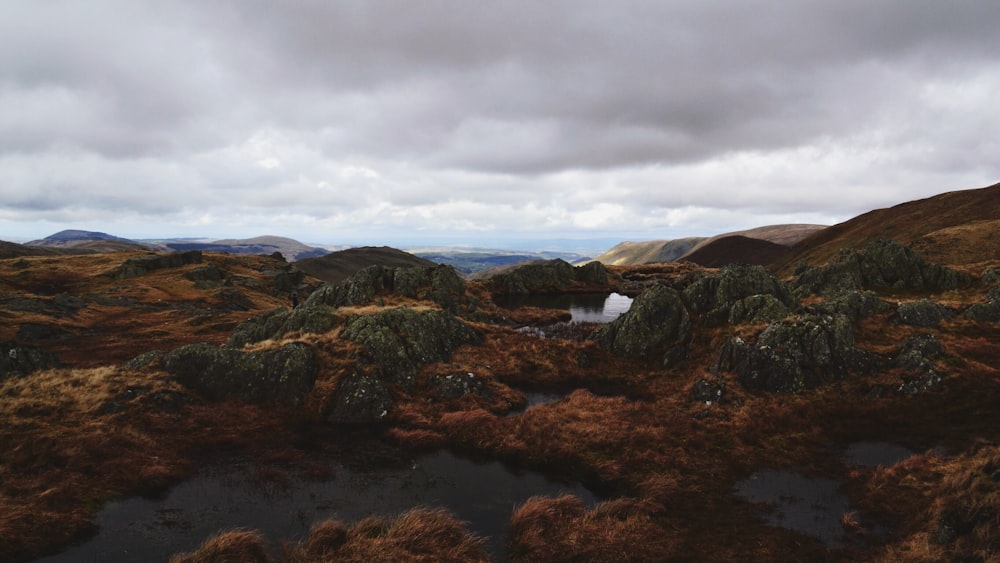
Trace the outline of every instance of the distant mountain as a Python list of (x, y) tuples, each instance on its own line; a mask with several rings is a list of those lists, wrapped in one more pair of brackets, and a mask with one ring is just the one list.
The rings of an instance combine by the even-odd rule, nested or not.
[(432, 266), (437, 263), (391, 247), (359, 247), (333, 252), (320, 257), (308, 258), (294, 262), (299, 269), (312, 276), (329, 283), (340, 283), (366, 267), (374, 265), (380, 265), (390, 267), (403, 267)]
[(620, 243), (604, 253), (597, 256), (593, 259), (606, 265), (638, 265), (652, 263), (672, 262), (684, 255), (705, 239), (697, 237), (690, 237), (673, 240), (658, 240), (637, 242), (629, 241)]
[[(721, 266), (730, 261), (751, 264), (768, 264), (777, 259), (792, 245), (825, 227), (821, 225), (795, 224), (782, 224), (762, 227), (717, 235), (709, 238), (693, 237), (671, 240), (659, 240), (640, 242), (622, 242), (594, 259), (607, 265), (636, 265), (669, 262), (684, 259), (707, 266)], [(766, 242), (770, 244), (753, 244), (743, 239)], [(699, 252), (710, 246), (705, 252)]]
[(442, 248), (441, 249), (409, 250), (413, 254), (436, 263), (451, 265), (464, 275), (469, 275), (485, 270), (525, 262), (539, 260), (548, 260), (559, 258), (571, 263), (588, 260), (590, 258), (575, 253), (565, 252), (519, 252), (494, 249), (466, 249)]
[(115, 236), (100, 232), (77, 230), (64, 230), (39, 240), (30, 241), (25, 245), (32, 246), (59, 249), (76, 253), (90, 253), (111, 252), (125, 250), (150, 249), (151, 246), (136, 241)]
[(927, 260), (943, 264), (960, 265), (992, 260), (1000, 260), (1000, 209), (1000, 183), (984, 188), (948, 192), (924, 199), (907, 202), (888, 208), (875, 210), (817, 232), (795, 245), (789, 254), (773, 268), (780, 273), (789, 273), (799, 264), (819, 265), (831, 261), (841, 248), (857, 248), (874, 239), (892, 239), (910, 247)]
[(276, 236), (260, 236), (248, 239), (232, 239), (210, 240), (186, 239), (170, 239), (158, 240), (157, 243), (170, 250), (177, 251), (200, 250), (208, 252), (221, 252), (233, 254), (256, 254), (269, 255), (279, 251), (289, 262), (326, 255), (330, 252), (323, 248), (308, 246), (294, 239)]

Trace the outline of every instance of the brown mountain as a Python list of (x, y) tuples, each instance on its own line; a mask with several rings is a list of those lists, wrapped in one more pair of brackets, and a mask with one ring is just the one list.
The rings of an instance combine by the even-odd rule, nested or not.
[(928, 198), (904, 203), (888, 208), (874, 210), (839, 224), (817, 232), (796, 244), (785, 258), (775, 265), (775, 271), (788, 274), (796, 265), (803, 263), (816, 265), (829, 262), (841, 248), (859, 248), (869, 241), (877, 239), (891, 239), (911, 247), (931, 262), (956, 265), (967, 264), (1000, 258), (1000, 239), (995, 235), (1000, 229), (1000, 184), (982, 188), (949, 192)]
[(620, 243), (597, 257), (593, 260), (607, 265), (638, 265), (652, 263), (672, 262), (684, 255), (705, 239), (698, 237), (691, 237), (682, 239), (666, 240), (640, 241), (627, 241)]
[(739, 235), (733, 235), (716, 238), (708, 243), (693, 250), (680, 259), (691, 262), (707, 267), (719, 267), (736, 263), (756, 265), (769, 265), (783, 258), (790, 251), (790, 247), (765, 240)]
[(21, 244), (4, 241), (0, 241), (0, 259), (28, 256), (41, 256), (57, 254), (57, 252), (51, 249), (38, 247), (28, 246)]
[(357, 272), (369, 266), (376, 265), (391, 267), (403, 267), (434, 266), (434, 262), (419, 257), (394, 248), (384, 246), (382, 247), (358, 247), (335, 252), (319, 257), (300, 260), (294, 263), (304, 272), (314, 277), (329, 283), (340, 283)]

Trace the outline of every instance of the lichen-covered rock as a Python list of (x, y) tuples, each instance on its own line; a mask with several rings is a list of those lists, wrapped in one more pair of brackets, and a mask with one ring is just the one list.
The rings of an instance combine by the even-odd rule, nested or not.
[(647, 289), (636, 298), (628, 311), (595, 332), (594, 337), (602, 347), (616, 354), (633, 359), (657, 359), (664, 365), (671, 365), (687, 357), (691, 334), (691, 319), (679, 291), (664, 285), (658, 285)]
[(963, 312), (963, 317), (974, 321), (991, 323), (996, 322), (1000, 322), (1000, 286), (991, 289), (987, 294), (987, 301), (984, 303), (977, 303), (970, 306)]
[(14, 342), (2, 342), (0, 346), (0, 381), (10, 377), (25, 376), (36, 371), (58, 367), (59, 361), (55, 355), (37, 347), (21, 345)]
[(748, 296), (737, 301), (731, 306), (727, 323), (734, 324), (772, 322), (786, 318), (790, 313), (789, 308), (774, 295), (766, 294)]
[[(683, 296), (693, 313), (701, 315), (708, 324), (724, 323), (730, 318), (731, 310), (736, 303), (751, 296), (768, 295), (787, 307), (793, 305), (789, 290), (767, 270), (761, 266), (739, 265), (729, 265), (711, 275), (703, 276), (684, 289)], [(757, 304), (763, 304), (758, 297)], [(746, 314), (745, 307), (741, 315)]]
[(901, 384), (898, 390), (901, 394), (912, 395), (923, 393), (931, 390), (936, 387), (942, 382), (942, 376), (932, 369), (912, 379)]
[(869, 372), (877, 362), (874, 356), (856, 348), (850, 320), (843, 315), (833, 316), (808, 316), (772, 324), (759, 335), (754, 346), (739, 338), (730, 339), (721, 349), (714, 370), (735, 372), (742, 386), (747, 389), (777, 392), (797, 392), (818, 387), (825, 383), (845, 378), (851, 372)]
[(386, 418), (393, 405), (391, 393), (385, 384), (376, 377), (356, 372), (341, 379), (338, 385), (333, 399), (329, 405), (326, 414), (326, 420), (333, 423), (356, 424), (366, 424), (379, 422)]
[(317, 306), (307, 307), (301, 306), (293, 310), (285, 307), (280, 307), (246, 321), (236, 327), (226, 345), (237, 348), (241, 348), (249, 344), (271, 339), (275, 339), (292, 332), (298, 331), (317, 334), (328, 332), (334, 328), (337, 322), (332, 308), (324, 306)]
[(307, 307), (322, 305), (337, 307), (368, 304), (379, 292), (394, 293), (416, 299), (425, 299), (433, 301), (449, 312), (458, 312), (465, 299), (465, 283), (452, 266), (444, 265), (408, 268), (393, 268), (377, 265), (363, 269), (353, 276), (337, 285), (326, 285), (311, 294), (304, 304)]
[(843, 250), (833, 264), (820, 268), (806, 268), (800, 272), (794, 284), (795, 294), (801, 297), (808, 295), (819, 295), (836, 296), (846, 291), (877, 288), (938, 292), (952, 290), (971, 283), (971, 276), (926, 261), (909, 248), (895, 241), (881, 239), (870, 242), (859, 251)]
[(933, 368), (933, 361), (944, 353), (944, 346), (931, 334), (922, 334), (909, 337), (902, 342), (894, 362), (896, 366), (908, 371), (926, 371)]
[(458, 373), (443, 375), (436, 375), (430, 378), (430, 385), (435, 390), (437, 395), (445, 399), (454, 400), (466, 395), (473, 395), (485, 398), (490, 399), (491, 393), (486, 383), (482, 378), (471, 372), (460, 372)]
[(202, 252), (197, 250), (191, 251), (144, 255), (127, 259), (111, 274), (115, 279), (122, 280), (144, 275), (157, 270), (169, 268), (176, 268), (187, 265), (201, 263), (203, 258)]
[(574, 267), (566, 261), (559, 259), (544, 261), (535, 261), (496, 275), (489, 279), (488, 286), (493, 293), (499, 295), (516, 295), (555, 291), (571, 285), (576, 278), (576, 273)]
[(897, 308), (897, 314), (900, 322), (904, 324), (923, 327), (935, 327), (939, 326), (941, 322), (951, 318), (954, 314), (951, 310), (944, 306), (927, 299), (921, 299), (913, 302), (900, 303)]
[(689, 394), (692, 401), (709, 403), (721, 401), (724, 397), (725, 387), (721, 382), (717, 381), (713, 382), (703, 378), (697, 381), (692, 387)]
[(845, 315), (854, 322), (870, 317), (871, 315), (888, 311), (892, 308), (892, 304), (880, 298), (872, 291), (849, 290), (841, 293), (836, 297), (812, 304), (809, 309), (812, 313), (820, 315)]
[(205, 343), (186, 346), (169, 352), (163, 358), (163, 368), (183, 385), (197, 391), (210, 400), (219, 400), (227, 398), (241, 398), (255, 403), (294, 406), (301, 405), (305, 396), (313, 387), (319, 366), (310, 347), (302, 343), (293, 343), (271, 350), (248, 352), (229, 347), (218, 347)]
[(341, 336), (363, 346), (368, 359), (379, 367), (382, 378), (401, 387), (408, 392), (412, 391), (414, 377), (421, 366), (428, 363), (448, 360), (459, 346), (479, 342), (483, 339), (476, 331), (450, 314), (435, 310), (418, 311), (410, 308), (404, 307), (384, 310), (375, 314), (353, 317), (347, 321)]

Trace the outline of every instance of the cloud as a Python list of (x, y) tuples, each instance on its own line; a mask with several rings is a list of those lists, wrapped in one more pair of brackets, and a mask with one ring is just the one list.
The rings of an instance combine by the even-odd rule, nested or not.
[(254, 235), (254, 229), (318, 240), (365, 232), (386, 238), (433, 232), (454, 237), (615, 233), (665, 238), (784, 222), (836, 222), (876, 207), (996, 181), (1000, 110), (992, 99), (1000, 84), (1000, 44), (995, 39), (1000, 6), (981, 1), (881, 3), (760, 0), (736, 3), (566, 0), (475, 3), (453, 0), (334, 2), (315, 0), (144, 3), (115, 0), (37, 2), (13, 0), (0, 24), (0, 227), (23, 233), (64, 220), (86, 221), (113, 232), (118, 224), (141, 231), (205, 228), (221, 236)]

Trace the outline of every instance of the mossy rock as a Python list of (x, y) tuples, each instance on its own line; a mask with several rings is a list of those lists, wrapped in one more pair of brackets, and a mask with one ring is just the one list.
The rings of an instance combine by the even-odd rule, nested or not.
[(163, 358), (163, 368), (183, 385), (197, 391), (210, 400), (220, 400), (228, 398), (241, 398), (255, 403), (297, 406), (302, 404), (305, 396), (313, 387), (318, 369), (318, 364), (310, 347), (302, 343), (292, 343), (276, 349), (251, 352), (246, 352), (230, 347), (218, 347), (205, 343), (200, 343), (183, 347), (169, 352)]
[(876, 356), (856, 348), (851, 322), (845, 315), (830, 316), (808, 316), (772, 324), (759, 335), (755, 345), (751, 345), (739, 338), (730, 339), (720, 350), (714, 370), (735, 372), (742, 386), (747, 389), (777, 392), (797, 392), (818, 387), (826, 383), (847, 377), (850, 372), (866, 373), (875, 369), (880, 362)]
[(0, 343), (0, 381), (10, 377), (16, 377), (25, 376), (36, 371), (58, 367), (60, 364), (57, 357), (52, 353), (33, 346), (20, 345), (14, 342)]
[(356, 316), (348, 319), (341, 336), (346, 339), (362, 345), (369, 361), (378, 366), (384, 379), (403, 388), (407, 392), (412, 392), (415, 375), (424, 364), (448, 360), (456, 349), (462, 345), (482, 342), (481, 335), (449, 313), (435, 310), (418, 311), (405, 307), (384, 310), (372, 315)]
[(488, 286), (491, 292), (500, 295), (521, 295), (535, 293), (553, 292), (570, 286), (576, 279), (576, 272), (572, 265), (561, 259), (555, 259), (546, 261), (536, 261), (514, 268), (509, 271), (495, 275), (488, 280)]
[(380, 422), (387, 417), (393, 405), (391, 393), (384, 383), (374, 376), (356, 372), (345, 377), (339, 382), (334, 396), (325, 413), (326, 420), (331, 423), (354, 424), (367, 424)]
[(629, 358), (642, 360), (657, 359), (664, 365), (671, 365), (687, 357), (691, 334), (691, 319), (680, 293), (669, 286), (657, 285), (646, 290), (634, 300), (629, 310), (610, 323), (597, 330), (593, 337), (604, 348), (616, 354)]
[(380, 293), (394, 293), (416, 299), (424, 299), (433, 301), (449, 312), (457, 312), (465, 300), (465, 282), (451, 266), (444, 265), (408, 268), (393, 268), (377, 265), (363, 269), (345, 281), (335, 285), (325, 285), (311, 294), (304, 304), (308, 307), (323, 305), (332, 307), (355, 306), (369, 303)]
[(819, 315), (845, 315), (854, 322), (867, 318), (875, 314), (886, 312), (892, 309), (892, 304), (878, 297), (876, 293), (872, 291), (849, 290), (841, 293), (836, 297), (813, 304), (809, 307), (810, 311)]
[[(710, 324), (720, 324), (728, 321), (733, 307), (740, 301), (753, 296), (769, 295), (787, 308), (791, 306), (793, 302), (788, 289), (766, 269), (761, 266), (731, 265), (723, 268), (716, 273), (700, 277), (684, 289), (683, 297), (693, 313), (700, 315)], [(761, 298), (757, 298), (757, 303), (762, 304)]]
[(944, 306), (928, 299), (922, 299), (912, 302), (900, 303), (897, 308), (897, 313), (899, 322), (909, 325), (929, 328), (938, 326), (944, 321), (951, 318), (955, 315), (951, 310)]

